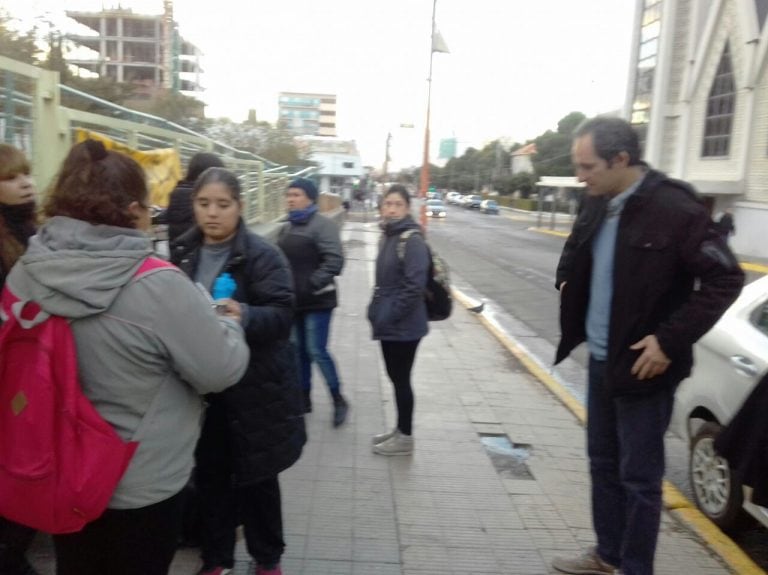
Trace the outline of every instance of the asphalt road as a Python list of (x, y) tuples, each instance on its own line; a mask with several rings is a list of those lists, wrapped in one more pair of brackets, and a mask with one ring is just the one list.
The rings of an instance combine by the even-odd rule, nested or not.
[[(558, 293), (554, 288), (554, 275), (564, 238), (531, 230), (538, 223), (535, 217), (519, 214), (488, 215), (449, 204), (447, 218), (428, 220), (428, 236), (430, 243), (449, 265), (453, 283), (473, 297), (486, 302), (486, 309), (495, 310), (501, 316), (508, 316), (504, 328), (524, 344), (546, 366), (551, 366), (554, 348), (559, 338), (558, 312), (559, 308)], [(667, 443), (667, 478), (688, 497), (692, 498), (688, 477), (688, 450), (683, 441), (668, 433)], [(734, 536), (734, 540), (764, 569), (768, 570), (768, 533), (760, 526)], [(586, 354), (585, 346), (581, 346), (572, 356), (572, 367), (558, 376), (579, 400), (584, 398)]]

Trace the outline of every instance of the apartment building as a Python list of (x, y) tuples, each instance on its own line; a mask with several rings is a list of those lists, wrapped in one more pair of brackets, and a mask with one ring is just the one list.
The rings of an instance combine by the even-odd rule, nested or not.
[(336, 136), (336, 96), (329, 94), (320, 94), (289, 92), (280, 92), (278, 106), (278, 123), (298, 135), (303, 136), (307, 135), (314, 136)]
[(119, 82), (127, 82), (137, 85), (136, 98), (150, 99), (161, 90), (177, 91), (190, 96), (198, 95), (202, 88), (200, 80), (201, 72), (200, 60), (202, 55), (199, 49), (180, 35), (173, 14), (172, 1), (165, 0), (163, 14), (155, 15), (138, 14), (127, 8), (107, 9), (98, 12), (66, 11), (67, 16), (81, 24), (83, 32), (78, 34), (70, 34), (66, 37), (77, 46), (88, 50), (77, 50), (78, 57), (67, 58), (70, 63), (104, 77), (112, 78)]

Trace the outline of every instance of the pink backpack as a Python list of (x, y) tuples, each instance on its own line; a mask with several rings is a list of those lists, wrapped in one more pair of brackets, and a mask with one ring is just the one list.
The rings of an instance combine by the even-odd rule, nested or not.
[[(72, 331), (66, 318), (46, 314), (36, 302), (21, 301), (5, 286), (1, 300), (4, 322), (0, 328), (0, 516), (47, 533), (57, 534), (77, 532), (103, 513), (138, 446), (138, 441), (124, 442), (101, 416), (82, 392), (78, 378), (77, 355)], [(172, 265), (156, 258), (147, 258), (136, 272), (136, 277), (154, 269)]]

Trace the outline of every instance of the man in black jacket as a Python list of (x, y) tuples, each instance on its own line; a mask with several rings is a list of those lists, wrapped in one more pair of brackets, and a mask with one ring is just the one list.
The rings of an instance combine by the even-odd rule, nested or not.
[(578, 345), (586, 340), (590, 352), (587, 403), (587, 446), (592, 484), (592, 515), (598, 545), (577, 558), (556, 559), (552, 565), (563, 573), (609, 575), (619, 568), (624, 575), (652, 575), (661, 510), (662, 482), (664, 471), (664, 434), (669, 424), (676, 385), (689, 374), (693, 361), (692, 345), (713, 325), (738, 294), (743, 283), (743, 273), (692, 188), (642, 164), (637, 134), (626, 121), (616, 118), (596, 118), (584, 122), (575, 130), (572, 157), (577, 177), (586, 184), (587, 194), (558, 264), (556, 286), (561, 292), (561, 339), (555, 363), (559, 363)]

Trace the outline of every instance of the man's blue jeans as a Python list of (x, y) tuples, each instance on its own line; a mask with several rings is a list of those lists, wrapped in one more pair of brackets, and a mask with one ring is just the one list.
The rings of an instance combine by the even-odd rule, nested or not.
[(674, 389), (663, 389), (651, 394), (611, 397), (605, 390), (605, 363), (591, 358), (589, 366), (587, 445), (592, 483), (592, 508), (594, 529), (597, 537), (597, 553), (605, 561), (621, 569), (624, 575), (652, 575), (662, 504), (662, 481), (665, 467), (664, 448), (664, 434), (669, 424), (673, 405)]
[(339, 393), (340, 384), (334, 361), (327, 349), (332, 311), (332, 309), (306, 312), (298, 312), (295, 317), (291, 335), (291, 339), (296, 347), (298, 354), (300, 376), (303, 389), (308, 392), (311, 388), (311, 366), (313, 361), (317, 364), (328, 386), (329, 390), (334, 396)]

